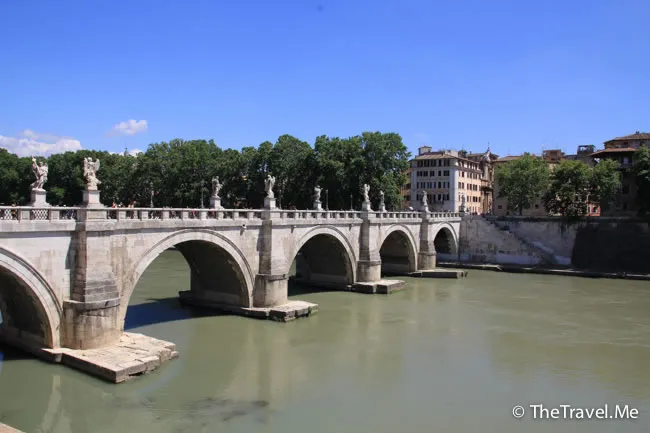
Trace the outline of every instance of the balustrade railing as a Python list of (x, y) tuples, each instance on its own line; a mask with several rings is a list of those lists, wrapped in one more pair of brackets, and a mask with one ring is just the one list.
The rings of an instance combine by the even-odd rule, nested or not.
[(76, 220), (78, 208), (74, 207), (45, 207), (47, 208), (35, 207), (0, 206), (0, 221), (10, 221), (33, 220), (49, 221), (56, 220)]
[[(0, 206), (0, 221), (38, 220), (42, 221), (63, 220), (76, 220), (81, 219), (85, 212), (93, 215), (93, 219), (106, 219), (123, 221), (182, 220), (261, 220), (266, 212), (274, 218), (293, 220), (312, 220), (316, 219), (339, 220), (362, 219), (365, 213), (361, 211), (325, 210), (237, 209), (141, 208), (102, 208), (56, 207)], [(422, 213), (415, 211), (370, 211), (376, 219), (422, 219)], [(458, 218), (463, 214), (455, 212), (428, 212), (429, 217), (436, 219)]]

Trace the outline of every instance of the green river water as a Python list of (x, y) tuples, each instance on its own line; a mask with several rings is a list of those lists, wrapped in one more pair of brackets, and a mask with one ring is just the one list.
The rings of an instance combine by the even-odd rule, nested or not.
[[(231, 316), (200, 313), (179, 306), (176, 292), (188, 287), (189, 270), (181, 254), (170, 250), (159, 257), (143, 275), (132, 298), (127, 317), (127, 329), (174, 342), (181, 356), (153, 373), (116, 386), (59, 365), (45, 363), (6, 348), (0, 350), (0, 421), (29, 433), (144, 432), (404, 433), (437, 432), (461, 433), (560, 432), (650, 432), (650, 284), (644, 282), (471, 271), (466, 279), (407, 279), (407, 290), (388, 296), (335, 292), (299, 293), (292, 297), (318, 303), (321, 311), (312, 317), (285, 324)], [(534, 420), (531, 404), (543, 404), (550, 409), (564, 404), (587, 409), (607, 407), (612, 415), (616, 404), (640, 411), (636, 420)], [(526, 411), (522, 419), (512, 417), (513, 406), (522, 405)]]

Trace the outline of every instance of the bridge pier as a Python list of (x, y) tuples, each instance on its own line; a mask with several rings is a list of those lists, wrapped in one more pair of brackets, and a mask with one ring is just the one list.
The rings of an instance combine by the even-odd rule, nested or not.
[(117, 342), (122, 334), (122, 326), (119, 322), (119, 308), (121, 301), (116, 279), (111, 264), (113, 260), (112, 253), (111, 236), (106, 236), (103, 223), (86, 221), (78, 223), (71, 242), (75, 252), (75, 266), (70, 295), (70, 299), (63, 302), (62, 346), (73, 349), (91, 349)]
[(435, 238), (435, 234), (432, 229), (432, 222), (433, 222), (429, 213), (423, 210), (422, 215), (422, 219), (420, 233), (420, 241), (417, 264), (417, 271), (428, 270), (433, 270), (436, 266), (436, 251), (434, 242)]

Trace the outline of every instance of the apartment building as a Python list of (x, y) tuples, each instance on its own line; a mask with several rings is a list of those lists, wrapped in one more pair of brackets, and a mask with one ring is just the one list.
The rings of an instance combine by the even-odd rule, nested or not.
[(418, 154), (410, 163), (410, 195), (409, 200), (414, 208), (419, 208), (421, 201), (422, 194), (426, 192), (429, 209), (433, 211), (448, 211), (459, 212), (465, 196), (465, 212), (481, 212), (482, 206), (481, 177), (482, 173), (478, 163), (462, 156), (458, 151), (450, 150), (432, 151), (430, 146), (423, 146), (418, 149)]
[(470, 160), (479, 163), (479, 169), (481, 172), (481, 185), (480, 189), (481, 193), (481, 209), (477, 212), (486, 214), (493, 213), (493, 209), (492, 209), (494, 198), (493, 190), (494, 178), (494, 162), (498, 159), (498, 155), (491, 153), (489, 145), (487, 151), (483, 153), (470, 153), (465, 156)]
[(615, 138), (604, 142), (604, 149), (593, 153), (589, 156), (596, 162), (605, 159), (609, 159), (617, 161), (621, 167), (622, 181), (622, 186), (620, 191), (612, 204), (602, 204), (602, 215), (607, 216), (632, 216), (636, 215), (638, 208), (636, 201), (637, 187), (633, 176), (630, 170), (632, 166), (634, 153), (642, 146), (650, 146), (650, 133), (642, 133), (637, 131), (633, 134)]

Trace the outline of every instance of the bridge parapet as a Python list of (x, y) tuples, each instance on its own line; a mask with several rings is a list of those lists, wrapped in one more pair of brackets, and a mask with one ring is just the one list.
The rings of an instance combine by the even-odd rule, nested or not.
[[(422, 219), (422, 213), (413, 211), (373, 211), (369, 212), (334, 210), (272, 210), (266, 211), (262, 209), (233, 209), (185, 208), (106, 208), (62, 207), (0, 206), (0, 221), (44, 221), (67, 220), (83, 220), (85, 214), (90, 212), (94, 215), (93, 219), (144, 220), (193, 220), (197, 219), (228, 220), (245, 220), (264, 219), (265, 212), (273, 219), (305, 220), (326, 219), (336, 220), (345, 219), (363, 219), (366, 215), (379, 219), (418, 220)], [(461, 213), (445, 212), (428, 212), (426, 217), (442, 221), (455, 221), (461, 218)]]

